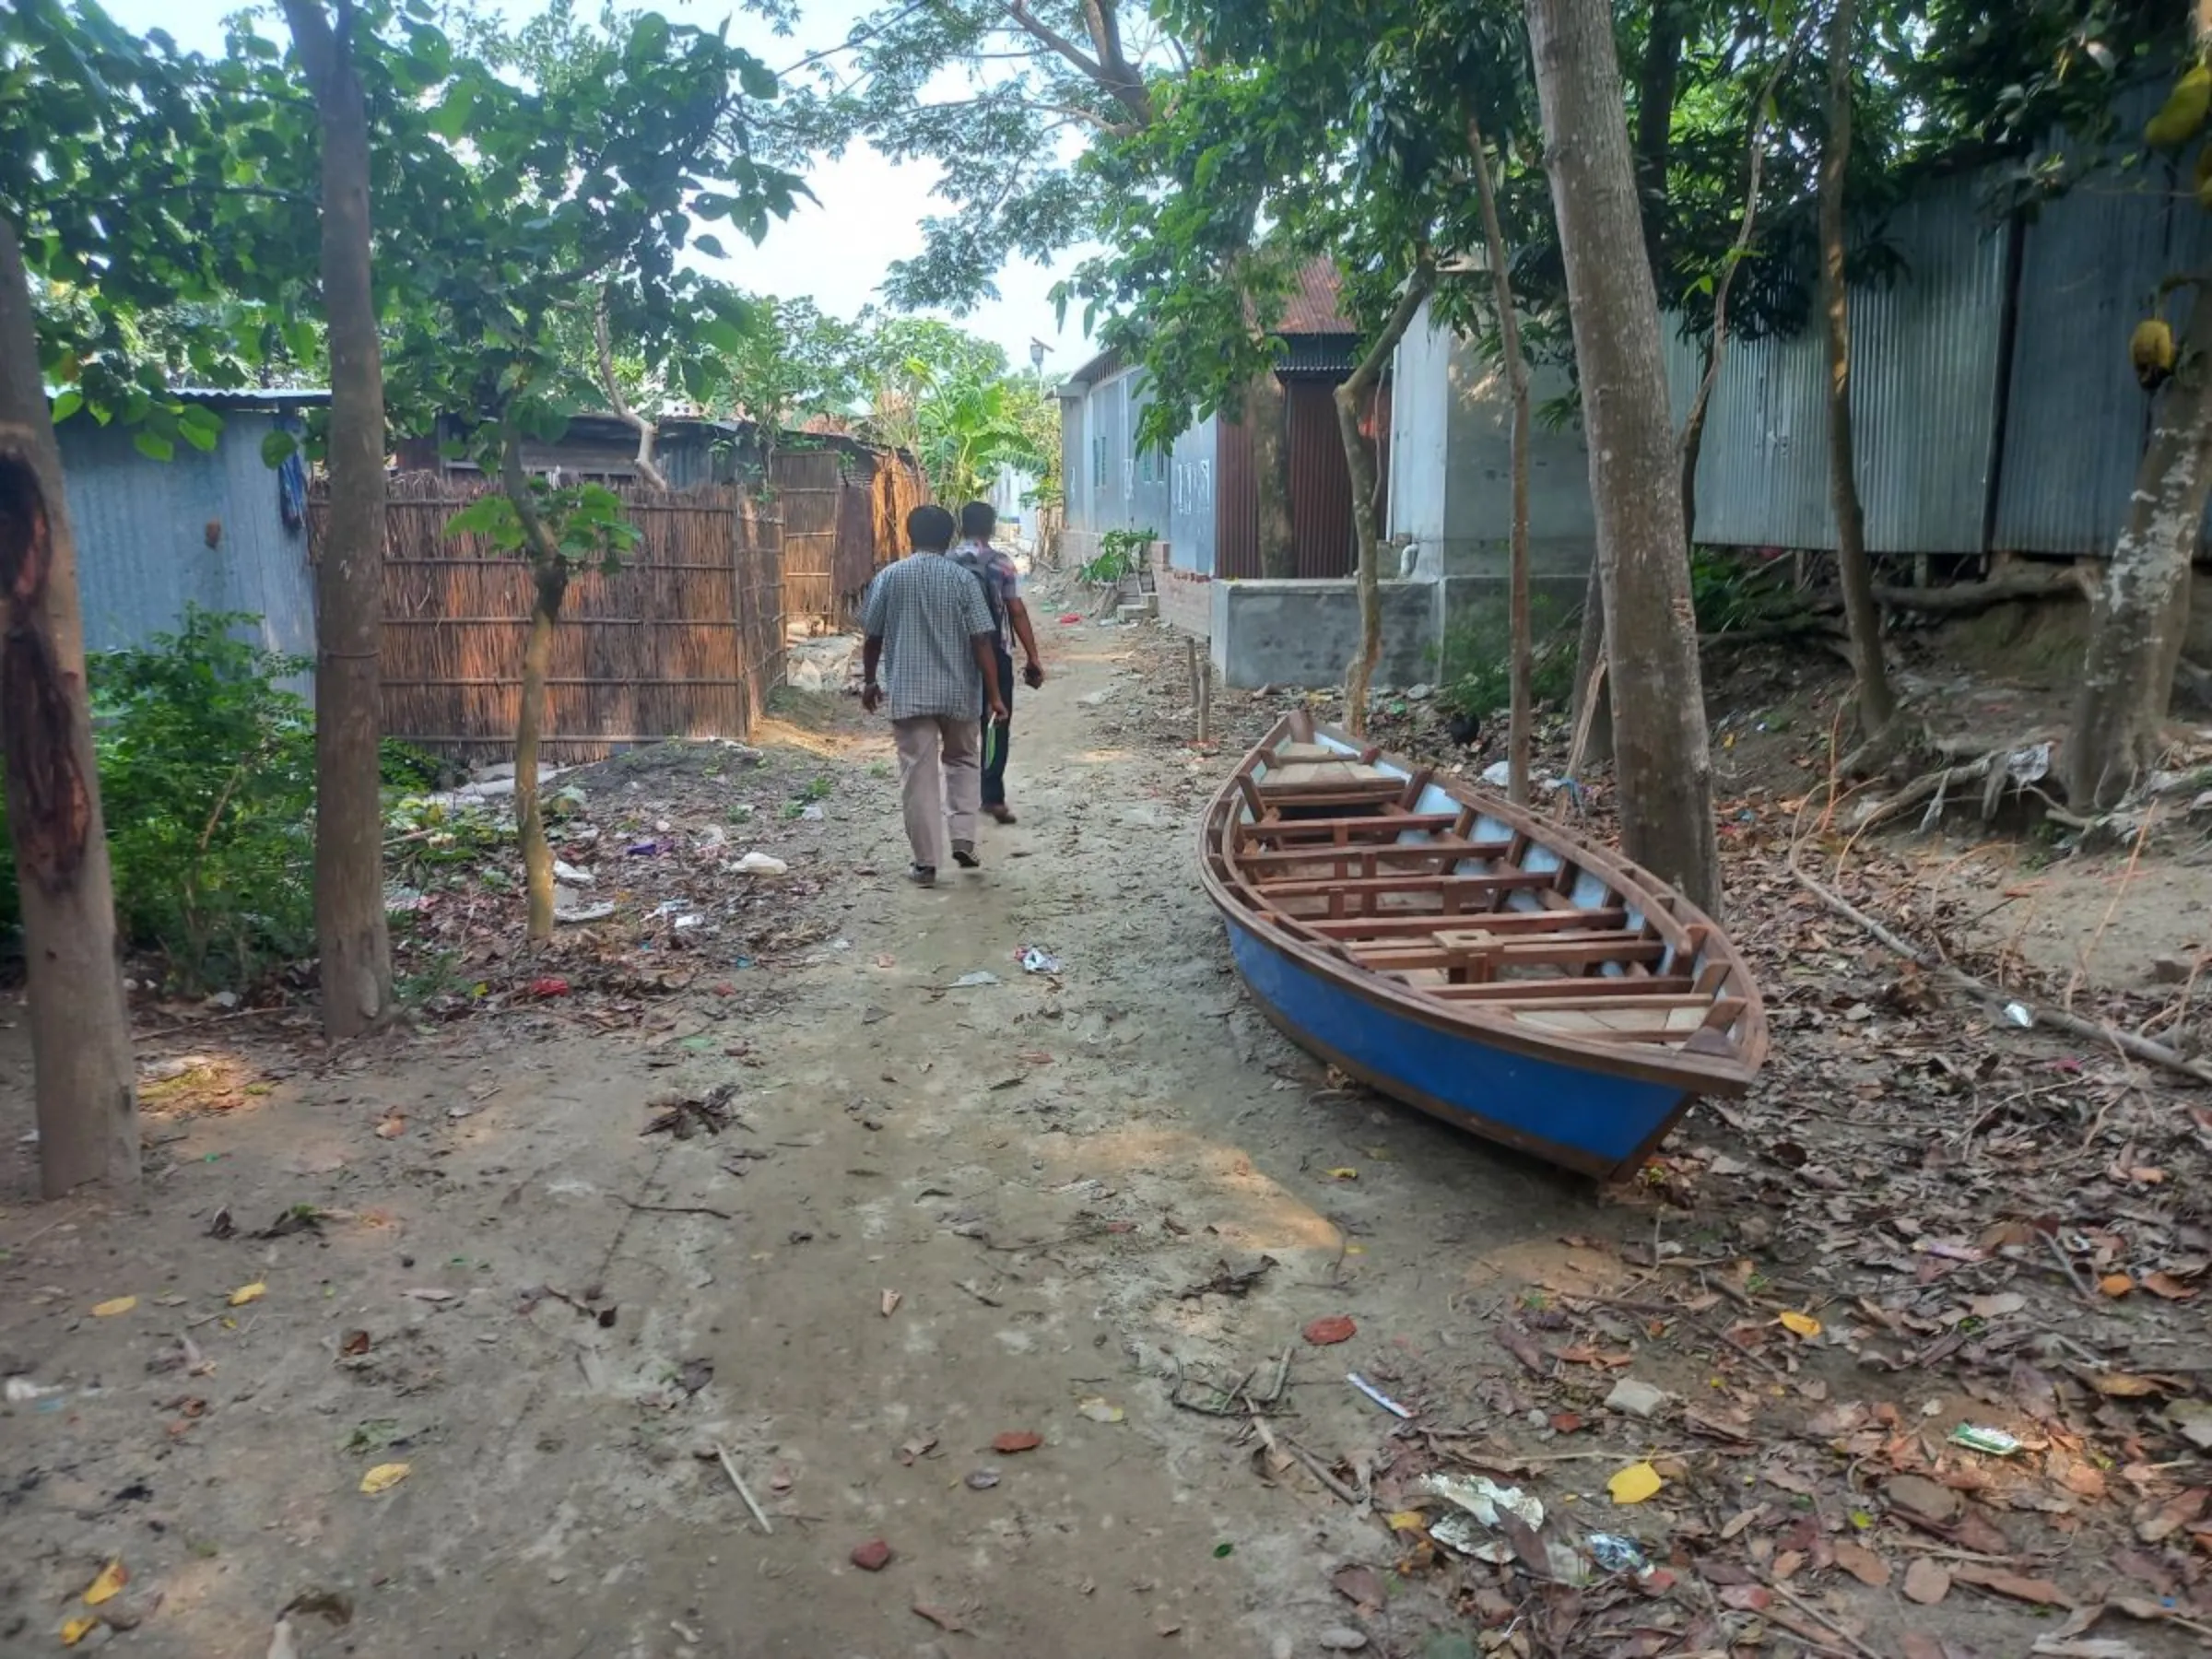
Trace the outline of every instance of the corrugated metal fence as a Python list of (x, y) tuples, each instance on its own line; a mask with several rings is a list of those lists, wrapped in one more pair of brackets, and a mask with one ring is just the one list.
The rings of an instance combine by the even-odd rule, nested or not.
[[(2133, 323), (2155, 310), (2160, 281), (2212, 259), (2212, 221), (2160, 162), (2147, 171), (2106, 169), (2027, 218), (1998, 218), (1989, 205), (2000, 179), (1994, 171), (1946, 178), (1889, 216), (1882, 230), (1905, 266), (1894, 283), (1853, 288), (1853, 341), (1856, 456), (1870, 551), (1882, 554), (2106, 553), (2123, 524), (2146, 437), (2149, 402), (2134, 380), (2125, 347)], [(1729, 342), (1710, 409), (1699, 469), (1697, 540), (1713, 545), (1833, 548), (1828, 487), (1825, 336), (1816, 322), (1798, 336)], [(1699, 375), (1696, 348), (1668, 330), (1668, 380), (1677, 416), (1688, 408)], [(2136, 132), (2157, 98), (2147, 94), (2121, 114), (2120, 130)]]
[[(783, 637), (778, 524), (737, 488), (724, 486), (668, 494), (624, 486), (625, 508), (642, 537), (615, 573), (582, 573), (570, 584), (554, 640), (545, 735), (547, 759), (567, 762), (602, 759), (619, 747), (677, 736), (747, 736), (782, 676)], [(449, 536), (446, 524), (484, 489), (431, 473), (394, 477), (388, 509), (382, 647), (385, 731), (394, 737), (475, 761), (512, 755), (533, 592), (526, 564), (470, 536)], [(310, 546), (320, 551), (331, 512), (325, 491), (318, 486), (309, 500)]]

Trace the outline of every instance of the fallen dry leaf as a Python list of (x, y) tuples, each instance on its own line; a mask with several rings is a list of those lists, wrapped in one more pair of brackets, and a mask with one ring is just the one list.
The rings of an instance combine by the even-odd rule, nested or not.
[(2143, 1288), (2163, 1299), (2176, 1301), (2192, 1300), (2198, 1294), (2197, 1290), (2164, 1271), (2155, 1271), (2146, 1275), (2140, 1282)]
[(2119, 1299), (2130, 1294), (2136, 1288), (2135, 1281), (2125, 1273), (2112, 1273), (2100, 1277), (2098, 1282), (2098, 1288), (2100, 1293), (2109, 1298)]
[(137, 1298), (133, 1295), (110, 1300), (95, 1305), (91, 1311), (94, 1317), (100, 1318), (113, 1317), (131, 1312), (137, 1304)]
[(994, 1452), (1008, 1455), (1030, 1451), (1042, 1445), (1042, 1436), (1035, 1431), (1020, 1430), (1001, 1433), (993, 1440), (992, 1447)]
[(2132, 1398), (2144, 1397), (2168, 1392), (2159, 1380), (2148, 1376), (2124, 1372), (2101, 1372), (2092, 1374), (2088, 1380), (2099, 1393), (2113, 1397)]
[(1902, 1583), (1902, 1593), (1908, 1599), (1924, 1606), (1938, 1605), (1948, 1593), (1951, 1582), (1949, 1573), (1932, 1558), (1921, 1557), (1915, 1559), (1908, 1568)]
[(954, 1614), (942, 1608), (917, 1602), (912, 1606), (912, 1611), (947, 1633), (964, 1633), (967, 1628)]
[(341, 1340), (339, 1351), (343, 1357), (356, 1357), (367, 1354), (371, 1347), (371, 1337), (366, 1329), (355, 1329), (346, 1333)]
[(244, 1306), (259, 1300), (265, 1294), (267, 1287), (265, 1282), (255, 1282), (239, 1288), (230, 1294), (228, 1300), (231, 1307)]
[(1341, 1569), (1332, 1576), (1331, 1583), (1337, 1593), (1363, 1609), (1380, 1608), (1383, 1605), (1384, 1591), (1381, 1575), (1373, 1567), (1355, 1565)]
[(1892, 1574), (1890, 1565), (1873, 1550), (1863, 1546), (1846, 1540), (1836, 1543), (1833, 1547), (1835, 1564), (1869, 1587), (1879, 1589), (1888, 1585)]
[(1304, 1326), (1303, 1336), (1308, 1343), (1316, 1346), (1330, 1346), (1343, 1343), (1354, 1335), (1358, 1328), (1353, 1319), (1344, 1315), (1319, 1317)]
[(100, 1626), (100, 1619), (88, 1616), (77, 1616), (65, 1621), (60, 1630), (60, 1638), (64, 1646), (75, 1647), (88, 1634)]
[(411, 1471), (411, 1465), (400, 1462), (376, 1465), (366, 1472), (359, 1484), (359, 1491), (369, 1495), (378, 1495), (390, 1489), (406, 1478)]
[(405, 1133), (406, 1120), (401, 1113), (394, 1112), (386, 1115), (375, 1126), (374, 1133), (378, 1137), (387, 1139), (396, 1138)]
[(888, 1318), (894, 1313), (902, 1300), (901, 1292), (890, 1289), (883, 1289), (880, 1298), (880, 1310), (882, 1316)]
[(1359, 1172), (1357, 1169), (1349, 1167), (1341, 1167), (1329, 1170), (1325, 1172), (1329, 1179), (1339, 1181), (1357, 1181)]
[(1078, 1414), (1089, 1420), (1104, 1424), (1117, 1424), (1124, 1421), (1125, 1414), (1124, 1408), (1112, 1405), (1101, 1396), (1092, 1396), (1082, 1400), (1077, 1407)]
[(2147, 1513), (2139, 1513), (2136, 1527), (2138, 1538), (2147, 1545), (2159, 1543), (2205, 1512), (2212, 1490), (2198, 1487), (2181, 1493)]
[(1771, 1606), (1773, 1599), (1771, 1592), (1762, 1585), (1756, 1584), (1723, 1585), (1717, 1593), (1722, 1605), (1733, 1610), (1751, 1612), (1763, 1612)]
[(1802, 1338), (1811, 1339), (1819, 1335), (1823, 1327), (1818, 1320), (1806, 1313), (1794, 1311), (1785, 1310), (1777, 1315), (1777, 1323)]
[(1630, 1505), (1645, 1501), (1663, 1488), (1665, 1482), (1649, 1462), (1640, 1462), (1620, 1469), (1607, 1480), (1607, 1489), (1615, 1504)]
[(128, 1582), (128, 1574), (121, 1559), (113, 1559), (107, 1564), (85, 1591), (82, 1598), (86, 1605), (96, 1606), (114, 1598)]

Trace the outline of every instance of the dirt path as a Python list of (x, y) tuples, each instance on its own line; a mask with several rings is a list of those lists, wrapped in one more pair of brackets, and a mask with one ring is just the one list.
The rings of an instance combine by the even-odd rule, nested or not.
[[(1142, 737), (1171, 661), (1135, 632), (1083, 627), (1052, 641), (1053, 682), (1020, 707), (1013, 829), (988, 832), (983, 874), (910, 888), (884, 731), (842, 711), (820, 732), (770, 735), (788, 777), (829, 769), (822, 822), (761, 819), (757, 841), (824, 885), (809, 954), (777, 970), (704, 963), (729, 980), (654, 1029), (585, 1036), (553, 1015), (469, 1023), (347, 1056), (341, 1073), (267, 1077), (229, 1112), (168, 1124), (148, 1218), (11, 1204), (0, 1218), (0, 1371), (20, 1382), (0, 1417), (0, 1653), (48, 1653), (103, 1561), (122, 1559), (133, 1580), (84, 1643), (173, 1659), (263, 1655), (278, 1609), (312, 1591), (345, 1596), (348, 1625), (298, 1615), (302, 1658), (1004, 1654), (1100, 1659), (1182, 1652), (1223, 1659), (1346, 1652), (1472, 1657), (1465, 1611), (1512, 1630), (1506, 1587), (1420, 1571), (1425, 1547), (1385, 1528), (1440, 1446), (1398, 1428), (1344, 1381), (1354, 1370), (1440, 1425), (1536, 1450), (1525, 1482), (1582, 1526), (1638, 1535), (1663, 1563), (1671, 1539), (1745, 1535), (1764, 1582), (1760, 1535), (1794, 1525), (1821, 1581), (1802, 1590), (1887, 1652), (1906, 1628), (1959, 1627), (2023, 1652), (2033, 1616), (1988, 1603), (1915, 1608), (1828, 1571), (1861, 1521), (1769, 1463), (1761, 1508), (1743, 1455), (1724, 1399), (1767, 1394), (1804, 1411), (1868, 1387), (1841, 1353), (1764, 1360), (1748, 1389), (1724, 1396), (1707, 1344), (1657, 1344), (1665, 1284), (1632, 1249), (1703, 1257), (1728, 1223), (1624, 1204), (1331, 1082), (1250, 1013), (1191, 874), (1191, 826), (1219, 765)], [(1688, 1572), (1653, 1581), (1649, 1612), (1565, 1653), (1667, 1652), (1719, 1606)], [(27, 1194), (20, 1033), (0, 1032), (0, 1191)], [(1605, 1476), (1647, 1453), (1691, 1501), (1620, 1510), (1605, 1499)], [(1704, 1428), (1602, 1408), (1630, 1372), (1708, 1408)], [(641, 1136), (659, 1102), (731, 1086), (721, 1132)], [(1496, 1335), (1504, 1318), (1555, 1334), (1533, 1369)], [(1223, 1404), (1222, 1386), (1264, 1402), (1276, 1454)], [(1980, 1410), (1906, 1381), (1890, 1392), (1906, 1412)], [(1307, 1323), (1344, 1313), (1359, 1327), (1342, 1346), (1309, 1346)], [(1368, 1513), (1326, 1492), (1298, 1450), (1338, 1483), (1372, 1488)], [(404, 1462), (406, 1477), (379, 1497), (358, 1489), (371, 1467)], [(769, 1517), (764, 1535), (715, 1453), (718, 1445)], [(1022, 946), (1060, 957), (1059, 975), (1023, 973)], [(894, 1553), (878, 1573), (849, 1559), (877, 1538)], [(316, 1225), (251, 1238), (303, 1205)]]

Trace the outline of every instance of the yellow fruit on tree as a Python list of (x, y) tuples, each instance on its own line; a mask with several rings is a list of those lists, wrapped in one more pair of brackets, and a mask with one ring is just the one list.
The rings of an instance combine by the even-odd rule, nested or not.
[(2212, 70), (2198, 64), (2180, 77), (2159, 110), (2145, 126), (2145, 142), (2158, 148), (2178, 148), (2196, 135), (2212, 111)]
[(2175, 359), (2175, 346), (2171, 327), (2162, 320), (2152, 318), (2140, 322), (2131, 335), (2129, 354), (2136, 377), (2146, 391), (2154, 391), (2171, 376)]

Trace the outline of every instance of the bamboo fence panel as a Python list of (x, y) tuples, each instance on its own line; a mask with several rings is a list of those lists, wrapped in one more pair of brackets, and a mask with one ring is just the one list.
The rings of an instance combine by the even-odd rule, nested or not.
[(918, 470), (901, 455), (888, 452), (854, 452), (840, 447), (777, 449), (769, 465), (770, 494), (782, 522), (784, 610), (790, 623), (807, 621), (830, 628), (851, 627), (861, 597), (876, 571), (904, 552), (904, 518), (911, 509), (927, 499)]
[[(665, 493), (628, 486), (618, 490), (641, 538), (616, 572), (582, 571), (571, 582), (555, 634), (547, 689), (545, 748), (547, 760), (569, 763), (602, 759), (622, 747), (676, 737), (745, 737), (764, 711), (768, 692), (782, 680), (782, 598), (777, 523), (732, 486)], [(383, 574), (382, 704), (386, 734), (472, 761), (512, 756), (532, 593), (527, 564), (471, 536), (448, 535), (448, 520), (484, 492), (484, 487), (431, 474), (401, 474), (391, 479)], [(310, 500), (311, 557), (328, 527), (329, 501), (319, 488)]]

